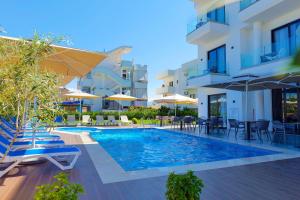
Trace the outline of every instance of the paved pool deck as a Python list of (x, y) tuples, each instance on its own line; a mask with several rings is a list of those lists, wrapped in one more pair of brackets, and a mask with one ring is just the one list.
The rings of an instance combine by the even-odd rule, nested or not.
[[(282, 160), (235, 166), (197, 171), (196, 175), (203, 179), (205, 186), (201, 195), (201, 199), (231, 200), (246, 199), (268, 199), (272, 200), (293, 199), (300, 199), (300, 158), (291, 158)], [(71, 180), (83, 185), (85, 189), (85, 194), (79, 199), (128, 200), (154, 200), (165, 199), (165, 188), (167, 176), (164, 175), (156, 177), (139, 178), (135, 180), (106, 183), (101, 180), (96, 167), (89, 153), (89, 148), (95, 148), (100, 145), (87, 141), (91, 144), (82, 144), (87, 142), (78, 135), (62, 134), (60, 134), (67, 144), (72, 144), (81, 148), (82, 154), (78, 160), (74, 169), (69, 171)], [(19, 167), (20, 171), (15, 175), (8, 175), (0, 179), (0, 195), (1, 199), (12, 199), (16, 200), (20, 199), (32, 199), (36, 186), (51, 182), (51, 177), (60, 171), (57, 167), (50, 163), (46, 162), (38, 165), (25, 166)]]

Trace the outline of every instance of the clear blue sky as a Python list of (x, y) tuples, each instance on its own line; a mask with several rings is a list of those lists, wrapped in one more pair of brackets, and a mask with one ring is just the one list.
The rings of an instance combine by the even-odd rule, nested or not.
[(21, 37), (31, 37), (35, 29), (39, 33), (46, 34), (51, 33), (58, 36), (63, 35), (70, 37), (72, 41), (73, 47), (100, 51), (112, 49), (122, 45), (128, 45), (133, 47), (133, 51), (124, 58), (127, 59), (134, 59), (136, 63), (147, 64), (149, 73), (149, 98), (155, 95), (155, 90), (161, 83), (155, 79), (155, 75), (160, 71), (170, 68), (177, 68), (183, 63), (196, 58), (197, 52), (196, 47), (185, 43), (186, 25), (194, 14), (193, 2), (186, 0), (50, 0), (46, 1), (36, 0), (6, 0), (1, 2), (0, 25), (4, 27), (8, 36)]

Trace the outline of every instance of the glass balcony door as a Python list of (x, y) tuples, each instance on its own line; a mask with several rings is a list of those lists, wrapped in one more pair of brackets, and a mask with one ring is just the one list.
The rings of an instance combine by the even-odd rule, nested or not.
[(272, 31), (272, 53), (277, 55), (276, 56), (280, 58), (295, 54), (297, 50), (300, 46), (300, 20), (298, 20), (278, 28)]
[(208, 52), (208, 72), (215, 73), (226, 73), (226, 45), (222, 45), (224, 46), (219, 47)]
[(211, 11), (207, 13), (207, 17), (208, 21), (213, 21), (225, 24), (225, 6), (218, 8)]

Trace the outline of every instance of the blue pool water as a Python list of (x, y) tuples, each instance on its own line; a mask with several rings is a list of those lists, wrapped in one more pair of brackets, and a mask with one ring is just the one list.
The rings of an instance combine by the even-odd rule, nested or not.
[(99, 131), (99, 129), (90, 127), (63, 127), (59, 128), (56, 128), (57, 131), (70, 132), (80, 133), (83, 132), (87, 132), (91, 133), (92, 132)]
[(224, 160), (260, 156), (280, 153), (269, 150), (246, 146), (224, 142), (217, 140), (181, 134), (171, 131), (156, 129), (106, 129), (104, 130), (94, 131), (90, 132), (91, 137), (99, 143), (125, 171), (140, 170), (150, 168), (172, 166), (201, 163)]

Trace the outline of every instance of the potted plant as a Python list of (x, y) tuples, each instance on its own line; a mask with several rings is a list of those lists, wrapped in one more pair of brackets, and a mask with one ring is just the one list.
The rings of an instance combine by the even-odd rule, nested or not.
[(192, 171), (188, 171), (188, 172), (184, 174), (180, 174), (170, 173), (167, 182), (167, 189), (166, 196), (167, 200), (199, 200), (200, 198), (200, 193), (202, 192), (203, 184), (202, 180), (197, 177)]
[(70, 183), (69, 181), (68, 174), (62, 172), (58, 174), (53, 177), (57, 180), (51, 184), (47, 184), (39, 186), (37, 186), (37, 191), (35, 194), (34, 199), (37, 200), (77, 200), (79, 195), (80, 194), (84, 193), (84, 191), (83, 187), (79, 184), (74, 183)]

